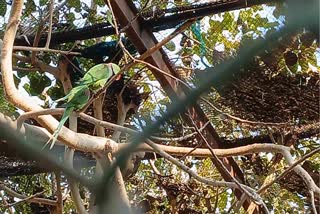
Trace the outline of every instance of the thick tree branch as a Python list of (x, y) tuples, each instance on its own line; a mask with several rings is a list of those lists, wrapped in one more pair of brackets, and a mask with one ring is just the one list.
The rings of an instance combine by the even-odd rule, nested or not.
[[(135, 130), (116, 124), (98, 119), (90, 116), (84, 113), (78, 113), (81, 119), (103, 129), (104, 128), (108, 128), (112, 130), (130, 134), (138, 134), (139, 132)], [(46, 109), (35, 111), (31, 111), (21, 115), (19, 117), (17, 120), (18, 124), (22, 124), (26, 119), (31, 118), (35, 118), (42, 115), (62, 115), (65, 109), (61, 108), (57, 108), (55, 109)], [(150, 139), (157, 141), (166, 142), (174, 142), (186, 140), (196, 136), (199, 133), (195, 132), (179, 137), (166, 137), (154, 136), (150, 136)], [(205, 124), (203, 127), (199, 128), (199, 131), (202, 131), (206, 126)], [(255, 142), (258, 143), (260, 142)]]
[[(12, 9), (9, 19), (9, 22), (6, 29), (3, 41), (3, 46), (1, 54), (1, 66), (3, 83), (5, 91), (8, 101), (17, 107), (27, 112), (37, 110), (43, 109), (35, 103), (31, 102), (20, 94), (15, 86), (13, 77), (12, 66), (12, 58), (13, 44), (22, 10), (23, 4), (23, 0), (17, 0), (13, 2)], [(97, 150), (104, 151), (107, 143), (112, 142), (112, 140), (103, 138), (95, 137), (84, 134), (79, 134), (72, 131), (64, 127), (63, 127), (58, 138), (64, 143), (69, 146), (83, 151), (93, 151)], [(42, 126), (46, 128), (52, 132), (56, 129), (58, 125), (58, 121), (51, 116), (40, 116), (37, 120)]]
[[(251, 145), (229, 149), (213, 149), (214, 153), (220, 158), (227, 157), (252, 154), (253, 153), (268, 152), (279, 153), (283, 155), (289, 165), (295, 164), (293, 159), (290, 153), (290, 148), (283, 146), (279, 145), (267, 144), (253, 144)], [(180, 147), (161, 145), (153, 144), (150, 140), (147, 144), (142, 144), (137, 147), (135, 151), (156, 152), (163, 156), (163, 152), (167, 153), (174, 156), (182, 156), (188, 153), (191, 153), (188, 155), (199, 157), (211, 157), (211, 152), (207, 149), (196, 149), (185, 147)], [(308, 186), (312, 191), (318, 194), (320, 193), (320, 189), (316, 185), (308, 173), (298, 164), (294, 169), (297, 174), (301, 176)], [(17, 124), (9, 119), (0, 114), (0, 128), (3, 127), (9, 126), (17, 130)], [(120, 149), (124, 149), (130, 145), (130, 143), (125, 143), (117, 145), (112, 143), (106, 147), (111, 150), (104, 150), (108, 152), (114, 153)], [(33, 135), (32, 131), (43, 132), (43, 129), (39, 128), (36, 129), (31, 126), (29, 128), (29, 134)], [(25, 127), (27, 126), (22, 126), (19, 132), (25, 132)], [(158, 151), (154, 151), (156, 147)], [(46, 136), (43, 133), (42, 136)], [(45, 141), (41, 143), (45, 143)]]

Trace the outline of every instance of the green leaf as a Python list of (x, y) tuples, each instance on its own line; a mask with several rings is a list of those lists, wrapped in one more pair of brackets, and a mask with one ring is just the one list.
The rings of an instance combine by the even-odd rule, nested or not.
[(111, 11), (107, 11), (106, 15), (107, 17), (107, 21), (113, 26), (114, 25), (113, 21), (113, 17)]
[(48, 4), (49, 2), (49, 0), (40, 0), (39, 2), (40, 6), (43, 6)]
[(4, 96), (4, 91), (2, 86), (0, 84), (0, 112), (5, 114), (6, 115), (10, 116), (14, 115), (16, 108), (16, 107), (9, 103)]
[(288, 67), (292, 73), (297, 73), (298, 69), (298, 63), (296, 63), (296, 64), (292, 66), (288, 66)]
[(67, 5), (70, 7), (72, 7), (76, 9), (77, 10), (81, 9), (81, 4), (80, 0), (69, 0), (68, 2), (67, 0)]
[(6, 14), (7, 8), (7, 4), (5, 0), (0, 0), (0, 16), (4, 16)]
[(307, 61), (314, 66), (318, 65), (317, 64), (317, 58), (315, 52), (316, 51), (311, 48), (306, 48), (305, 51), (307, 53), (305, 53)]
[(99, 6), (105, 6), (105, 2), (102, 0), (94, 0), (95, 3)]
[(213, 20), (210, 20), (209, 22), (210, 26), (215, 33), (220, 33), (223, 29), (223, 24), (222, 26), (221, 22)]
[(23, 87), (26, 91), (27, 92), (30, 94), (31, 93), (30, 90), (30, 84), (26, 83), (23, 85)]
[(54, 86), (49, 88), (47, 92), (48, 95), (50, 96), (52, 100), (56, 100), (64, 96), (65, 95), (62, 87), (58, 84), (54, 85)]
[(39, 72), (35, 72), (27, 75), (30, 81), (30, 87), (28, 91), (30, 95), (34, 96), (38, 96), (39, 95), (43, 92), (44, 88), (45, 88), (51, 85), (51, 81), (46, 75), (38, 73)]
[(267, 23), (266, 23), (264, 27), (267, 28), (273, 28), (279, 25), (278, 22), (269, 22)]
[(175, 51), (176, 47), (174, 42), (173, 41), (169, 41), (165, 46), (169, 51)]
[(19, 83), (20, 85), (21, 79), (19, 78), (15, 75), (14, 76), (14, 82), (16, 87), (18, 87)]
[(304, 72), (308, 70), (309, 68), (308, 62), (307, 62), (306, 58), (302, 57), (300, 58), (299, 56), (299, 61), (298, 59), (299, 63), (300, 67), (301, 65), (302, 72)]
[(71, 23), (75, 20), (75, 16), (74, 13), (70, 13), (66, 14), (66, 15), (68, 22), (72, 22)]
[(30, 14), (36, 10), (36, 5), (33, 0), (28, 0), (27, 2), (26, 0), (25, 7), (26, 9), (24, 11), (24, 16), (26, 17), (30, 15)]

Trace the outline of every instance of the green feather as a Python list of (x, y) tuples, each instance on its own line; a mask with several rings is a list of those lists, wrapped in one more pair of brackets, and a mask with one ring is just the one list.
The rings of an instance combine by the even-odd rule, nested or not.
[(81, 80), (79, 85), (75, 87), (64, 97), (56, 101), (67, 101), (66, 108), (59, 124), (57, 128), (54, 132), (52, 136), (46, 145), (52, 140), (50, 147), (50, 149), (53, 147), (62, 128), (65, 123), (70, 116), (73, 110), (77, 110), (81, 109), (86, 105), (89, 100), (90, 96), (89, 97), (90, 90), (94, 91), (104, 86), (105, 84), (110, 78), (113, 74), (117, 74), (120, 72), (120, 68), (118, 65), (110, 63), (109, 64), (103, 63), (105, 64), (100, 64), (93, 67), (89, 70)]
[[(102, 80), (106, 81), (104, 83), (114, 74), (116, 74), (120, 72), (120, 69), (118, 65), (111, 63), (104, 63), (96, 65), (95, 66), (89, 69), (89, 70), (80, 81), (79, 84), (82, 85), (86, 85), (89, 87), (97, 88), (98, 87), (104, 82)], [(97, 82), (99, 82), (98, 86), (97, 83)]]
[(53, 147), (62, 128), (65, 123), (71, 114), (73, 110), (82, 108), (85, 106), (89, 99), (89, 89), (87, 85), (81, 85), (72, 89), (69, 93), (69, 94), (59, 100), (67, 100), (66, 108), (57, 128), (54, 132), (48, 143), (52, 140), (50, 147), (50, 149)]
[(57, 128), (54, 132), (51, 139), (49, 140), (48, 143), (52, 140), (50, 147), (50, 149), (52, 149), (62, 128), (74, 109), (74, 107), (72, 106), (66, 108), (62, 117)]

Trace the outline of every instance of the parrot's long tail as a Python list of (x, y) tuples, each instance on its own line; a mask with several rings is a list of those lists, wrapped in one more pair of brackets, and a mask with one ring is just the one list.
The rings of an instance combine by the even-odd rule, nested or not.
[(51, 148), (52, 150), (52, 148), (57, 140), (57, 139), (62, 128), (69, 117), (74, 109), (74, 107), (67, 107), (64, 112), (57, 128), (54, 132), (50, 139), (48, 141), (45, 145), (44, 147), (50, 143), (51, 140), (50, 150)]

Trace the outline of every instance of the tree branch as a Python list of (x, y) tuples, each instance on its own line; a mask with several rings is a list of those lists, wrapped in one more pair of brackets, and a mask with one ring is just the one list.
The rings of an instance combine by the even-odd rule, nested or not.
[(54, 0), (50, 0), (49, 13), (49, 27), (47, 39), (45, 47), (45, 49), (49, 49), (51, 39), (52, 29), (53, 12), (54, 10), (53, 11), (54, 5)]
[[(263, 201), (256, 191), (255, 194), (252, 194), (244, 188), (242, 186), (240, 182), (238, 181), (230, 174), (229, 170), (225, 167), (223, 163), (217, 156), (214, 152), (212, 147), (211, 147), (209, 143), (204, 136), (199, 130), (196, 124), (193, 120), (191, 116), (189, 117), (197, 131), (202, 140), (205, 142), (209, 150), (212, 155), (212, 161), (214, 164), (214, 165), (218, 167), (219, 166), (228, 176), (230, 180), (231, 181), (235, 183), (238, 187), (238, 189), (244, 194), (241, 196), (241, 200), (243, 196), (244, 198), (242, 203), (240, 199), (241, 206), (245, 200), (245, 196), (248, 196), (252, 201), (257, 203), (258, 205), (263, 204), (264, 206), (262, 207), (266, 207)], [(268, 209), (265, 209), (265, 213), (269, 213)]]
[(7, 187), (4, 183), (0, 182), (0, 188), (8, 194), (14, 197), (21, 199), (25, 201), (27, 200), (29, 202), (33, 203), (44, 204), (52, 206), (56, 206), (56, 201), (51, 200), (43, 198), (38, 198), (37, 196), (41, 193), (38, 193), (34, 195), (30, 196), (26, 196), (18, 193)]
[[(56, 79), (60, 80), (60, 76), (59, 69), (55, 67), (48, 65), (45, 63), (37, 59), (35, 59), (34, 64), (34, 66), (41, 70), (43, 72), (47, 72), (53, 75)], [(23, 56), (17, 54), (13, 54), (14, 57), (19, 60), (23, 62), (31, 63), (31, 58)]]
[[(73, 200), (75, 206), (78, 213), (82, 214), (86, 214), (89, 212), (87, 212), (80, 195), (79, 185), (77, 181), (69, 177), (68, 180), (67, 178), (69, 185), (71, 194), (72, 202)], [(59, 65), (59, 69), (63, 80), (62, 83), (65, 94), (68, 94), (72, 88), (72, 85), (70, 80), (70, 76), (68, 73), (68, 62), (65, 58), (64, 60), (60, 60)], [(67, 146), (66, 145), (64, 160), (67, 165), (71, 168), (74, 168), (73, 160), (74, 158), (74, 154), (75, 150), (74, 149)], [(69, 127), (71, 131), (77, 132), (77, 117), (72, 113), (69, 118)]]
[(58, 54), (71, 55), (79, 56), (82, 54), (78, 52), (66, 51), (51, 49), (44, 48), (38, 47), (21, 46), (14, 46), (14, 51), (32, 51), (37, 52), (35, 51), (43, 52), (60, 53)]
[[(230, 149), (214, 149), (213, 151), (219, 158), (251, 154), (254, 153), (266, 152), (281, 153), (287, 161), (289, 165), (293, 165), (294, 163), (293, 159), (290, 153), (290, 148), (283, 146), (279, 145), (267, 144), (253, 144), (249, 145)], [(191, 153), (188, 155), (199, 157), (211, 157), (211, 152), (207, 149), (196, 149), (185, 147), (180, 147), (161, 145), (153, 144), (150, 147), (150, 139), (148, 144), (142, 144), (137, 147), (134, 151), (154, 152), (155, 148), (160, 151), (155, 151), (161, 155), (163, 155), (162, 151), (169, 154), (177, 156), (182, 156), (188, 153)], [(301, 166), (297, 165), (294, 170), (297, 174), (301, 176), (311, 190), (318, 194), (320, 193), (320, 189), (316, 186), (314, 182), (310, 176)], [(126, 147), (130, 146), (130, 143), (116, 144), (111, 143), (105, 147), (109, 148), (102, 151), (116, 153), (120, 149), (126, 149)], [(0, 126), (8, 126), (12, 127), (16, 130), (16, 123), (7, 119), (0, 113)], [(25, 133), (25, 126), (22, 126), (19, 132)], [(30, 126), (29, 127), (29, 133), (35, 129)], [(40, 129), (36, 129), (37, 131), (42, 130)], [(98, 149), (94, 151), (99, 151)], [(45, 143), (46, 141), (42, 142)], [(192, 151), (192, 153), (189, 152)]]
[(262, 193), (263, 192), (271, 186), (271, 185), (285, 177), (286, 175), (298, 165), (304, 161), (308, 158), (312, 156), (320, 151), (320, 147), (317, 148), (306, 154), (302, 157), (296, 161), (294, 162), (285, 170), (278, 176), (267, 184), (261, 187), (258, 191), (258, 193)]
[[(13, 44), (22, 10), (23, 4), (23, 0), (17, 0), (13, 2), (12, 9), (9, 19), (9, 22), (6, 29), (3, 41), (3, 47), (1, 55), (1, 67), (3, 83), (5, 92), (7, 96), (9, 102), (10, 102), (17, 107), (27, 112), (37, 110), (42, 110), (42, 108), (35, 103), (31, 102), (20, 94), (15, 86), (13, 77), (12, 66), (12, 58)], [(63, 127), (58, 138), (61, 141), (65, 144), (71, 147), (76, 148), (83, 151), (92, 151), (97, 150), (104, 151), (106, 146), (107, 142), (113, 142), (109, 139), (95, 137), (84, 134), (76, 133), (64, 127)], [(37, 120), (42, 126), (46, 128), (52, 133), (58, 126), (58, 121), (51, 116), (40, 116)]]

